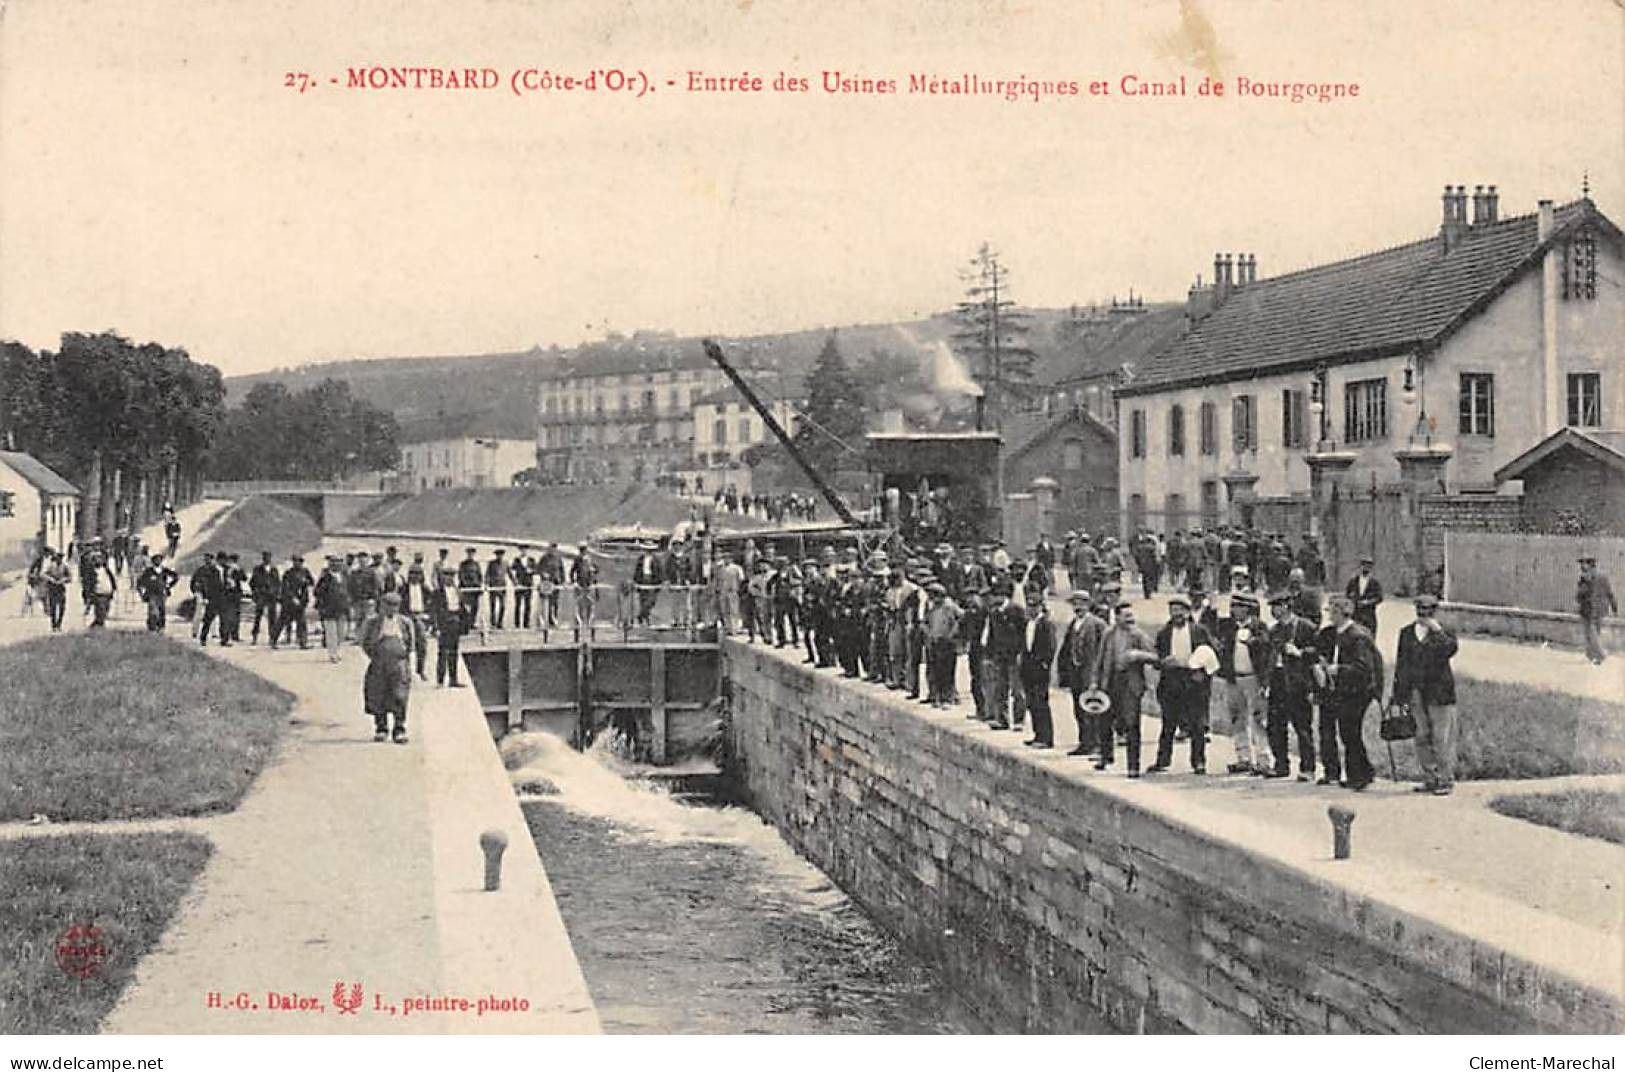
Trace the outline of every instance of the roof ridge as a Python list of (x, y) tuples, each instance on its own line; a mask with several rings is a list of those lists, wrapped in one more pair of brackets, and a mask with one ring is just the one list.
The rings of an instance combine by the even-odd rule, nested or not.
[[(1436, 242), (1440, 236), (1436, 232), (1417, 239), (1371, 250), (1337, 260), (1314, 264), (1288, 272), (1261, 278), (1252, 283), (1235, 289), (1241, 291), (1282, 280), (1290, 280), (1317, 272), (1355, 265), (1359, 262)], [(1469, 226), (1465, 233), (1467, 238), (1539, 218), (1537, 211), (1499, 218), (1491, 223), (1482, 223)], [(1596, 211), (1594, 202), (1587, 198), (1579, 198), (1553, 207), (1554, 214), (1579, 207), (1588, 207)]]

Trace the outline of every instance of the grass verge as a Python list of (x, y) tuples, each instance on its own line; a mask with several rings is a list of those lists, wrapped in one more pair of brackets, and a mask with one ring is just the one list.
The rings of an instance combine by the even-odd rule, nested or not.
[(201, 533), (197, 546), (175, 567), (181, 574), (182, 580), (176, 592), (185, 592), (185, 579), (200, 562), (202, 551), (239, 553), (241, 567), (247, 572), (259, 561), (261, 551), (269, 550), (279, 570), (286, 566), (291, 555), (309, 553), (321, 542), (321, 532), (314, 520), (298, 509), (262, 496), (253, 496), (231, 508), (213, 525)]
[(40, 811), (57, 821), (197, 815), (232, 809), (272, 754), (286, 728), (294, 697), (264, 680), (162, 636), (109, 630), (84, 634), (44, 637), (0, 649), (0, 811), (0, 820), (25, 819)]
[(1490, 801), (1491, 808), (1501, 814), (1571, 833), (1625, 845), (1625, 791), (1576, 788), (1552, 793), (1499, 796)]
[[(0, 975), (0, 1034), (80, 1034), (94, 1032), (127, 986), (140, 959), (157, 943), (181, 899), (212, 852), (206, 838), (184, 834), (54, 836), (0, 841), (0, 962), (8, 966)], [(95, 927), (90, 943), (101, 947), (105, 956), (82, 976), (65, 969), (57, 951), (65, 932), (74, 927)]]

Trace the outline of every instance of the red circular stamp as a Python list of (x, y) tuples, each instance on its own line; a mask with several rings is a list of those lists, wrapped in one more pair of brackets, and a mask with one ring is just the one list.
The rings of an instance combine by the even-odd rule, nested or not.
[(55, 949), (57, 963), (64, 973), (76, 978), (87, 979), (99, 975), (104, 965), (108, 951), (99, 928), (86, 924), (72, 924), (64, 931), (58, 940)]

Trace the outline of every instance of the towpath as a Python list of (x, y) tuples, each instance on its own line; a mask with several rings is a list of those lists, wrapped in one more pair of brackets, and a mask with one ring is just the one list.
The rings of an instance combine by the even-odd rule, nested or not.
[[(365, 657), (348, 644), (337, 667), (320, 651), (243, 646), (204, 649), (287, 690), (297, 698), (288, 736), (237, 810), (221, 816), (131, 822), (0, 825), (0, 839), (173, 830), (205, 835), (214, 849), (210, 861), (102, 1028), (112, 1033), (597, 1033), (600, 1024), (543, 869), (472, 690), (440, 690), (420, 682), (412, 694), (410, 745), (377, 744), (360, 702)], [(49, 633), (42, 613), (19, 618), (20, 586), (11, 587), (0, 602), (0, 645)], [(213, 500), (183, 510), (182, 554), (199, 543), (231, 504)], [(486, 892), (478, 837), (491, 829), (507, 838), (502, 887)], [(142, 629), (143, 610), (117, 602), (110, 628)], [(335, 989), (346, 1004), (359, 984), (362, 1006), (346, 1014), (335, 1003)], [(72, 595), (64, 630), (85, 628)], [(189, 640), (186, 622), (171, 621), (170, 636)], [(440, 1011), (407, 1011), (410, 999)], [(465, 998), (467, 1010), (446, 1003)]]
[[(365, 659), (351, 646), (337, 667), (322, 652), (240, 646), (213, 654), (262, 676), (298, 696), (289, 738), (240, 807), (207, 826), (215, 853), (176, 918), (103, 1028), (115, 1033), (592, 1033), (599, 1023), (546, 879), (471, 690), (440, 690), (418, 683), (411, 705), (413, 741), (405, 746), (375, 743), (359, 702)], [(508, 837), (502, 889), (485, 893), (478, 837), (489, 828)], [(409, 1000), (467, 999), (467, 1011), (406, 1011)], [(278, 1010), (276, 995), (307, 999), (317, 1007), (307, 1011)], [(347, 1002), (360, 986), (360, 1011), (347, 1014), (335, 1006), (335, 990)], [(481, 1000), (509, 1003), (480, 1013)]]

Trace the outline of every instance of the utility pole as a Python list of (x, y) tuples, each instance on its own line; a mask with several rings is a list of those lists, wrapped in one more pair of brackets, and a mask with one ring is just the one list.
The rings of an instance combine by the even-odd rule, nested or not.
[(1000, 309), (1000, 265), (995, 255), (989, 258), (989, 276), (991, 301), (990, 316), (992, 352), (992, 383), (994, 394), (994, 430), (1000, 437), (994, 481), (995, 507), (1002, 519), (1005, 502), (1004, 461), (1004, 445), (1002, 437), (1003, 394), (1002, 343), (999, 321)]

